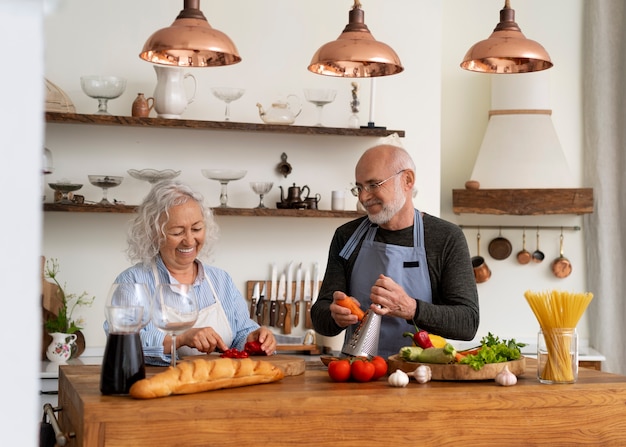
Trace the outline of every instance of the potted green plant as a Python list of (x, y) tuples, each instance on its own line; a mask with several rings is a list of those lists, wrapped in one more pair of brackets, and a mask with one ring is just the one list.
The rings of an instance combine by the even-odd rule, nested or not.
[(57, 287), (57, 296), (59, 304), (58, 310), (55, 314), (49, 313), (44, 323), (44, 327), (46, 331), (52, 338), (52, 342), (47, 351), (48, 358), (54, 357), (56, 362), (61, 357), (63, 361), (69, 359), (75, 351), (75, 341), (83, 323), (82, 319), (74, 319), (73, 315), (75, 310), (80, 307), (92, 305), (96, 297), (91, 296), (85, 291), (78, 295), (73, 293), (66, 293), (66, 284), (61, 285), (58, 279), (59, 267), (58, 259), (50, 259), (46, 261), (44, 272), (45, 278), (50, 279)]

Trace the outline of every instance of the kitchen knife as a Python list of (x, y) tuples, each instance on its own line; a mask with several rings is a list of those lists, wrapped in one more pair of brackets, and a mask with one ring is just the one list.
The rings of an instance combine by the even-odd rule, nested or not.
[(320, 278), (319, 267), (319, 263), (315, 262), (313, 266), (313, 285), (312, 302), (315, 302), (318, 296), (319, 292), (319, 284)]
[(256, 303), (258, 302), (260, 295), (260, 283), (256, 282), (253, 288), (251, 299), (250, 315), (250, 319), (253, 319), (256, 311)]
[(312, 322), (310, 314), (311, 310), (311, 277), (310, 272), (308, 269), (305, 271), (304, 290), (305, 314), (305, 328), (310, 329), (312, 328)]
[(271, 278), (270, 291), (271, 299), (270, 297), (269, 318), (269, 326), (276, 326), (277, 310), (277, 304), (276, 300), (277, 296), (277, 276), (276, 263), (271, 263)]
[(278, 307), (278, 314), (276, 324), (277, 327), (282, 328), (284, 327), (285, 321), (286, 312), (285, 301), (286, 281), (286, 277), (283, 272), (280, 276), (278, 288), (278, 295), (277, 299)]
[(267, 321), (265, 317), (267, 315), (265, 303), (266, 291), (266, 282), (263, 282), (263, 287), (260, 294), (259, 299), (257, 303), (256, 313), (257, 321), (259, 325), (267, 325)]
[(299, 324), (300, 304), (302, 299), (301, 295), (302, 287), (302, 262), (298, 266), (296, 273), (296, 277), (295, 294), (292, 308), (294, 316), (293, 326), (297, 327)]

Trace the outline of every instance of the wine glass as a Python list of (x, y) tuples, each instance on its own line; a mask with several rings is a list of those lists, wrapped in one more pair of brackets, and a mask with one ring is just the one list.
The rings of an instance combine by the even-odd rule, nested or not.
[(107, 197), (108, 189), (114, 187), (119, 186), (123, 180), (122, 176), (95, 175), (88, 175), (89, 180), (92, 185), (99, 187), (103, 190), (103, 196), (100, 202), (97, 203), (98, 205), (103, 206), (114, 206), (114, 204), (109, 201)]
[(95, 114), (106, 115), (111, 115), (108, 111), (108, 100), (117, 98), (122, 95), (126, 87), (126, 79), (114, 76), (106, 76), (90, 75), (90, 76), (81, 76), (81, 87), (84, 93), (88, 96), (98, 100), (98, 110)]
[(192, 285), (186, 284), (158, 284), (155, 289), (155, 293), (153, 301), (152, 316), (153, 322), (155, 326), (167, 334), (171, 336), (171, 366), (176, 368), (176, 336), (193, 327), (198, 317), (198, 308), (197, 299)]
[(220, 207), (224, 208), (229, 206), (227, 205), (228, 200), (227, 187), (229, 182), (241, 179), (246, 175), (247, 171), (245, 170), (212, 169), (202, 169), (201, 171), (204, 176), (209, 179), (218, 181), (221, 185), (220, 198)]
[(69, 198), (69, 193), (81, 189), (83, 185), (81, 184), (73, 184), (68, 182), (60, 181), (56, 183), (47, 183), (53, 190), (61, 192), (61, 198), (54, 203), (61, 204), (74, 204)]
[(145, 366), (142, 346), (139, 331), (151, 320), (151, 297), (146, 284), (132, 283), (115, 283), (110, 287), (105, 304), (105, 313), (107, 324), (107, 339), (101, 371), (100, 391), (106, 395), (124, 395), (128, 393), (132, 384), (139, 380), (145, 378)]
[(332, 89), (304, 89), (305, 97), (307, 101), (312, 103), (317, 106), (318, 114), (318, 118), (316, 126), (323, 127), (322, 121), (323, 111), (324, 106), (334, 101), (336, 96), (337, 91)]
[(273, 182), (250, 182), (250, 186), (255, 193), (259, 195), (260, 199), (259, 205), (255, 208), (268, 208), (264, 204), (264, 195), (268, 193), (273, 187)]
[(241, 88), (221, 87), (211, 88), (213, 95), (220, 100), (226, 103), (225, 112), (225, 121), (230, 121), (230, 103), (242, 97), (246, 90)]

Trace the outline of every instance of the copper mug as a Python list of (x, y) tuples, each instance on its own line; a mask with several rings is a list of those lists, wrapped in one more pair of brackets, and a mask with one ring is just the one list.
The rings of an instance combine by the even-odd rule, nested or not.
[(479, 256), (475, 256), (471, 258), (476, 283), (483, 283), (487, 281), (491, 276), (491, 272), (485, 261), (483, 257)]

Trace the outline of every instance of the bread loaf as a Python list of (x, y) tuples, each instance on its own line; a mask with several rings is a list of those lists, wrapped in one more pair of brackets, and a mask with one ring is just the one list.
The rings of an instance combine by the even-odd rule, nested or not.
[(285, 375), (280, 368), (266, 361), (258, 361), (248, 358), (240, 359), (222, 358), (209, 360), (201, 358), (180, 362), (175, 368), (170, 367), (165, 371), (148, 378), (137, 381), (130, 387), (130, 396), (139, 399), (145, 399), (169, 396), (175, 394), (186, 394), (272, 382), (282, 379)]

